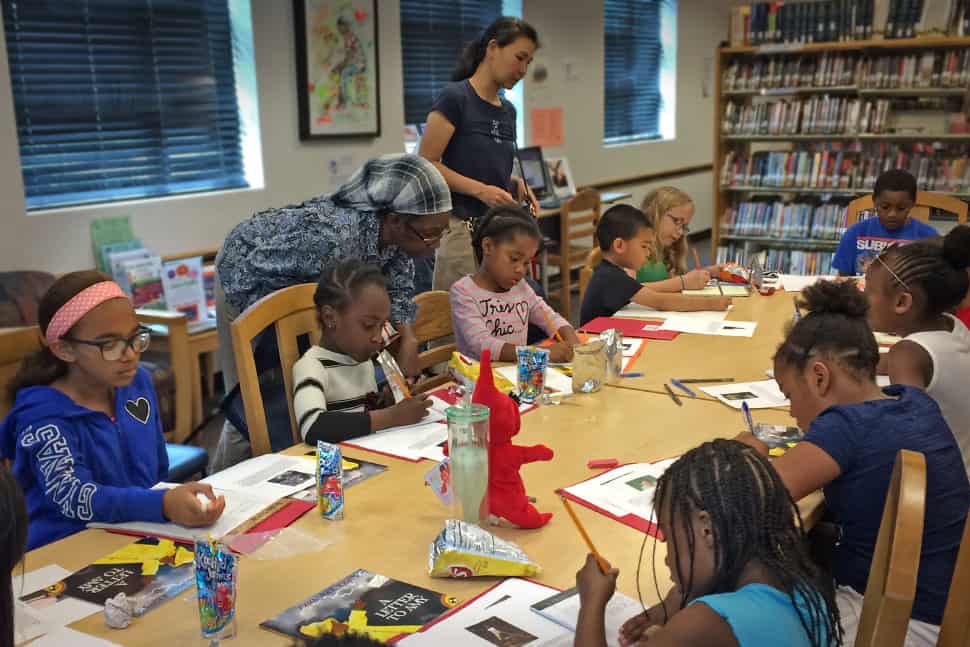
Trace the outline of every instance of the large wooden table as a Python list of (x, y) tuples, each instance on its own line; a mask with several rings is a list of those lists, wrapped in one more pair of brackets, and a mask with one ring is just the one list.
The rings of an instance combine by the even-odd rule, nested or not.
[[(457, 580), (431, 579), (427, 574), (429, 545), (442, 528), (446, 512), (422, 481), (431, 462), (409, 463), (353, 449), (346, 454), (390, 465), (390, 470), (348, 490), (346, 521), (325, 523), (311, 511), (295, 527), (333, 543), (318, 553), (271, 561), (241, 559), (237, 645), (288, 645), (288, 639), (257, 627), (259, 623), (316, 592), (359, 567), (467, 599), (496, 583), (493, 579)], [(717, 402), (684, 398), (679, 408), (668, 396), (607, 387), (599, 393), (573, 397), (560, 405), (541, 408), (525, 415), (519, 444), (545, 443), (557, 452), (554, 461), (525, 466), (522, 471), (529, 493), (538, 499), (538, 509), (556, 513), (546, 528), (529, 531), (496, 528), (495, 533), (516, 543), (544, 569), (538, 580), (557, 587), (570, 587), (587, 551), (553, 491), (596, 474), (585, 467), (589, 458), (615, 457), (622, 462), (653, 461), (681, 453), (703, 441), (717, 437), (732, 437), (745, 427), (740, 413)], [(649, 341), (635, 368), (645, 377), (625, 380), (623, 384), (657, 389), (671, 377), (734, 377), (739, 381), (761, 379), (782, 333), (783, 324), (791, 315), (791, 299), (782, 294), (735, 299), (731, 319), (760, 322), (753, 339), (684, 335), (672, 342)], [(130, 628), (120, 631), (107, 629), (98, 613), (71, 626), (125, 645), (188, 645), (199, 639), (198, 610), (187, 593), (136, 620)], [(635, 572), (644, 535), (582, 507), (575, 508), (602, 554), (620, 569), (619, 590), (636, 598)], [(73, 572), (132, 540), (100, 531), (86, 531), (27, 554), (26, 571), (56, 562)], [(645, 604), (658, 601), (650, 562), (653, 538), (647, 539), (641, 583)], [(656, 544), (657, 581), (662, 592), (670, 587), (669, 573), (664, 565), (665, 545)], [(791, 421), (786, 411), (760, 409), (754, 413), (759, 421), (782, 423)], [(803, 513), (813, 517), (821, 499), (818, 494), (801, 503)]]

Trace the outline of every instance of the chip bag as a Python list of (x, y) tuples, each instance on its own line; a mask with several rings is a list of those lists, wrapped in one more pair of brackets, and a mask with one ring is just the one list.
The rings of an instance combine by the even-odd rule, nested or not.
[[(448, 366), (449, 371), (456, 382), (461, 383), (466, 381), (473, 382), (477, 382), (480, 372), (480, 364), (457, 351), (452, 353), (452, 356)], [(515, 391), (515, 385), (507, 379), (497, 372), (493, 370), (493, 377), (496, 388), (505, 394), (509, 394)]]
[(525, 577), (537, 575), (542, 570), (518, 546), (497, 537), (476, 525), (457, 520), (448, 519), (445, 523), (445, 527), (432, 543), (430, 547), (429, 573), (432, 577), (459, 578), (486, 576), (515, 577)]

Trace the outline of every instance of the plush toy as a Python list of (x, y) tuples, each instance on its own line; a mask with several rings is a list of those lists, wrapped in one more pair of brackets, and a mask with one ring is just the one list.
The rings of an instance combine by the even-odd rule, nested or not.
[(521, 528), (537, 528), (547, 524), (553, 513), (539, 513), (529, 501), (519, 471), (522, 465), (538, 461), (550, 461), (554, 452), (543, 444), (529, 447), (513, 445), (511, 439), (520, 431), (520, 414), (518, 404), (514, 399), (498, 390), (494, 382), (490, 359), (490, 350), (486, 349), (482, 354), (480, 375), (473, 393), (473, 402), (487, 406), (490, 410), (489, 473), (488, 495), (491, 515)]

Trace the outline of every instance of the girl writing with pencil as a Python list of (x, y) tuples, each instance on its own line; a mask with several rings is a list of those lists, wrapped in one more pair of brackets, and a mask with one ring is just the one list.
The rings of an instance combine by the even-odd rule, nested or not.
[[(674, 585), (661, 602), (626, 622), (620, 630), (620, 645), (735, 647), (820, 647), (840, 644), (839, 617), (831, 589), (809, 555), (799, 512), (769, 461), (751, 448), (735, 441), (718, 439), (690, 450), (668, 468), (657, 482), (653, 506), (666, 546), (666, 562)], [(576, 577), (581, 603), (575, 642), (576, 647), (606, 646), (605, 609), (614, 592), (619, 572), (590, 555)]]
[(537, 252), (540, 235), (535, 219), (518, 206), (501, 206), (490, 209), (478, 223), (472, 237), (473, 248), (479, 268), (475, 274), (466, 276), (454, 283), (449, 291), (453, 324), (458, 351), (477, 359), (485, 348), (491, 348), (492, 357), (499, 361), (512, 362), (516, 361), (515, 346), (526, 344), (529, 324), (534, 323), (557, 340), (550, 349), (550, 362), (565, 362), (572, 359), (572, 349), (579, 341), (574, 329), (540, 297), (534, 291), (525, 279), (531, 260)]
[(693, 250), (695, 269), (687, 271), (688, 244), (686, 239), (695, 210), (694, 202), (685, 192), (670, 186), (663, 186), (647, 194), (641, 207), (656, 234), (653, 252), (647, 262), (638, 269), (636, 277), (639, 282), (648, 283), (651, 289), (662, 292), (702, 289), (719, 269), (718, 265), (701, 269), (698, 254)]

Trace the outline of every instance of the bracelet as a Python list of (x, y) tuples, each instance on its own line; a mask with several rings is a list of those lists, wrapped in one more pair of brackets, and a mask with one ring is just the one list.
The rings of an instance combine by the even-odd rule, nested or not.
[(683, 291), (687, 290), (685, 279), (683, 275), (680, 275), (679, 277)]

